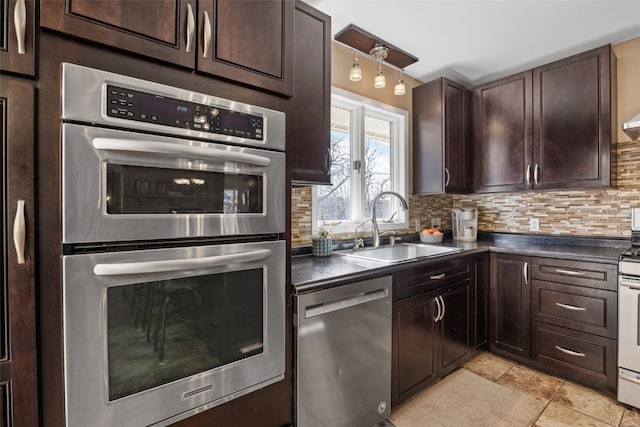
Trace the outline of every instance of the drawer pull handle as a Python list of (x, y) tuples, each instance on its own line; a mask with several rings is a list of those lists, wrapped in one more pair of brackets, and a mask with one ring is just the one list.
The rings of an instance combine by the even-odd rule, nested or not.
[(523, 267), (523, 276), (524, 284), (527, 285), (529, 284), (528, 271), (528, 262), (524, 262)]
[(187, 4), (187, 17), (186, 40), (185, 52), (189, 53), (192, 51), (194, 39), (195, 25), (195, 19), (192, 8), (191, 4)]
[(430, 276), (430, 279), (433, 280), (439, 280), (444, 279), (446, 275), (445, 273), (441, 273), (441, 274)]
[(556, 349), (564, 353), (573, 356), (580, 357), (584, 357), (587, 356), (583, 353), (573, 351), (563, 348), (559, 346), (555, 346)]
[(560, 307), (570, 310), (575, 311), (586, 311), (586, 308), (582, 307), (565, 304), (556, 302), (555, 304)]
[(574, 271), (572, 270), (556, 269), (555, 270), (557, 273), (570, 275), (577, 276), (582, 276), (586, 275), (586, 272)]

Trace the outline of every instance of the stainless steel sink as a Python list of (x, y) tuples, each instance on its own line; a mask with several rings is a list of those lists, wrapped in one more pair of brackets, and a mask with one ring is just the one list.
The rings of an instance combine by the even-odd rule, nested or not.
[(366, 248), (358, 251), (342, 252), (343, 255), (350, 257), (387, 263), (397, 263), (411, 260), (419, 258), (431, 258), (461, 251), (461, 248), (457, 248), (419, 244), (404, 243), (392, 246), (385, 246), (374, 248)]

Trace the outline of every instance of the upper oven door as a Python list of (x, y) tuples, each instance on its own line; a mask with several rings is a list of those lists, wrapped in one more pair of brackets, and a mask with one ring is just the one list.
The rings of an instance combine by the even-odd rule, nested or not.
[(283, 233), (285, 229), (285, 153), (216, 144), (212, 143), (65, 123), (62, 127), (63, 139), (63, 243), (84, 243), (226, 236), (248, 236), (259, 234)]

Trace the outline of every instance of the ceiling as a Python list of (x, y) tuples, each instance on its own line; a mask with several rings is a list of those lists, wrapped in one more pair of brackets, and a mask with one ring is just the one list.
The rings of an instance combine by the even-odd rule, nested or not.
[(350, 23), (419, 58), (418, 62), (407, 67), (405, 73), (421, 81), (428, 81), (441, 76), (446, 76), (470, 87), (610, 43), (614, 44), (640, 36), (640, 1), (598, 0), (500, 0), (494, 1), (474, 0), (304, 0), (332, 17), (332, 37)]

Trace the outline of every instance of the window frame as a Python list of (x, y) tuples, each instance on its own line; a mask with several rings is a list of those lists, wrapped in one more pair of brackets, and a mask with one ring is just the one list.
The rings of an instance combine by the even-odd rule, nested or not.
[[(408, 201), (409, 129), (409, 115), (408, 111), (350, 92), (332, 86), (331, 101), (331, 107), (335, 106), (351, 111), (351, 161), (364, 159), (365, 139), (364, 128), (366, 116), (382, 119), (391, 123), (390, 154), (390, 163), (391, 191), (398, 192)], [(353, 233), (356, 227), (368, 218), (365, 214), (364, 195), (364, 186), (362, 174), (355, 172), (352, 168), (352, 173), (357, 173), (360, 177), (350, 179), (350, 195), (351, 219), (329, 227), (332, 234)], [(402, 211), (399, 201), (394, 196), (387, 196), (393, 200), (394, 210), (398, 212), (395, 222), (391, 223), (378, 222), (379, 231), (409, 229), (409, 210)], [(320, 228), (317, 197), (317, 186), (313, 185), (312, 190), (312, 233), (316, 235)], [(371, 230), (370, 222), (358, 230)]]

